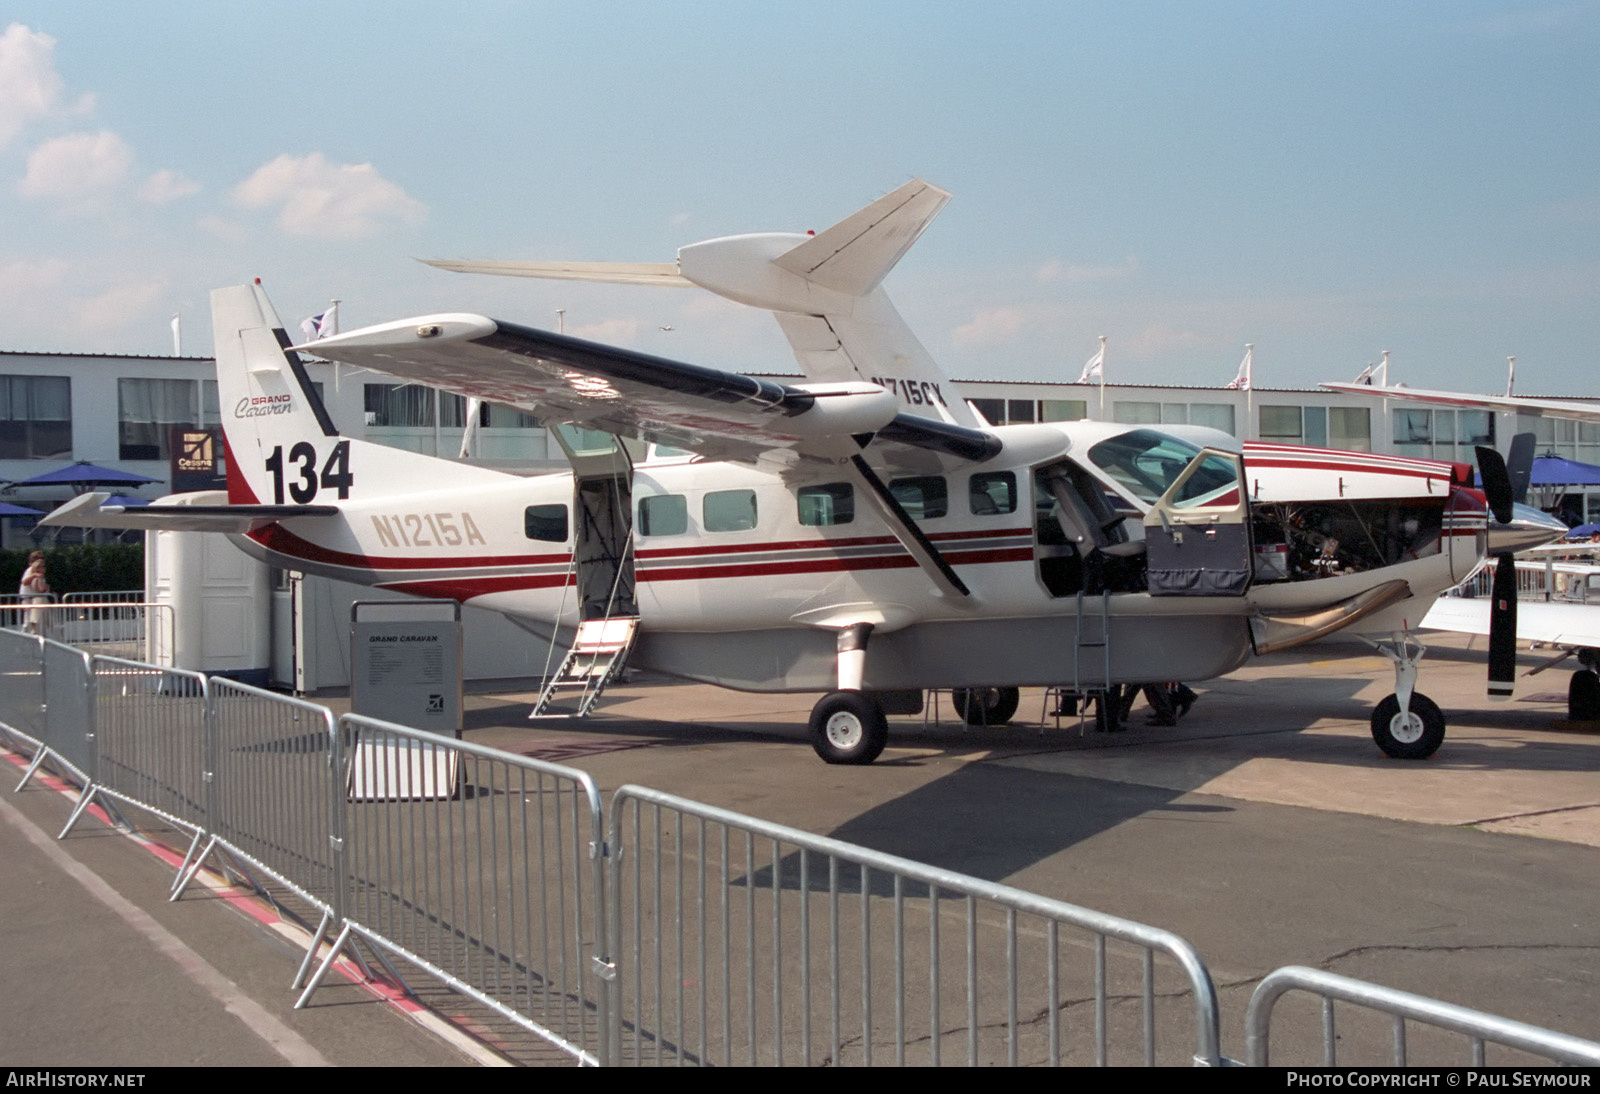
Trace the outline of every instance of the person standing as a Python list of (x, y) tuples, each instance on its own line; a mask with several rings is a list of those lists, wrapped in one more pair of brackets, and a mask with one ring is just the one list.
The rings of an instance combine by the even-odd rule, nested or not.
[(22, 605), (35, 605), (26, 610), (24, 632), (32, 634), (42, 633), (46, 612), (42, 606), (48, 602), (52, 590), (46, 577), (46, 560), (43, 551), (35, 550), (30, 554), (28, 565), (23, 574), (19, 587), (19, 595)]

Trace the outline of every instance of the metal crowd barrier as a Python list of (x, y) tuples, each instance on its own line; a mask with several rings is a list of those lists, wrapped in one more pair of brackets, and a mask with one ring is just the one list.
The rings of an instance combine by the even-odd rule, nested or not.
[(170, 660), (173, 640), (173, 605), (119, 600), (83, 599), (57, 602), (52, 598), (51, 602), (26, 606), (0, 606), (0, 626), (9, 630), (24, 630), (97, 654), (158, 662)]
[[(138, 807), (187, 830), (197, 842), (207, 823), (205, 747), (209, 704), (208, 680), (203, 674), (159, 667), (116, 658), (96, 656), (89, 663), (93, 677), (94, 775), (60, 835), (65, 836), (95, 799), (108, 798)], [(190, 858), (197, 845), (191, 842)]]
[(1334, 1005), (1335, 999), (1389, 1017), (1392, 1022), (1392, 1065), (1408, 1065), (1407, 1022), (1464, 1035), (1470, 1048), (1470, 1067), (1486, 1066), (1485, 1043), (1493, 1043), (1526, 1052), (1560, 1064), (1600, 1066), (1600, 1044), (1479, 1011), (1317, 969), (1293, 966), (1271, 972), (1252, 994), (1246, 1017), (1248, 1064), (1268, 1067), (1272, 1010), (1281, 997), (1291, 991), (1306, 991), (1321, 998), (1323, 1066), (1337, 1067)]
[(141, 605), (145, 603), (146, 592), (140, 589), (94, 592), (74, 592), (62, 594), (59, 599), (65, 604), (85, 604), (83, 603)]
[(226, 852), (235, 865), (253, 866), (323, 913), (323, 927), (342, 916), (336, 814), (341, 799), (336, 761), (334, 716), (327, 708), (215, 676), (208, 681), (209, 717), (204, 749), (206, 845), (175, 883), (173, 900), (180, 896), (202, 864), (219, 849)]
[(0, 719), (0, 731), (14, 744), (20, 743), (33, 752), (42, 748), (44, 735), (44, 699), (43, 640), (37, 636), (6, 630), (0, 630)]
[[(81, 651), (34, 636), (0, 631), (0, 734), (37, 749), (23, 783), (48, 756), (86, 787), (67, 829), (97, 797), (138, 806), (196, 834), (172, 892), (175, 900), (208, 856), (225, 853), (224, 866), (270, 876), (323, 916), (294, 982), (304, 1006), (337, 956), (366, 946), (403, 986), (389, 955), (401, 958), (587, 1063), (730, 1064), (1015, 1063), (1221, 1063), (1216, 991), (1201, 957), (1181, 938), (1150, 926), (635, 786), (618, 789), (607, 820), (591, 777), (571, 769), (348, 714), (232, 682)], [(1562, 1063), (1600, 1065), (1600, 1044), (1335, 974), (1291, 966), (1268, 975), (1251, 998), (1247, 1020), (1248, 1062), (1267, 1065), (1273, 1007), (1289, 991), (1321, 997), (1324, 1064), (1336, 1065), (1334, 1001), (1356, 1006), (1362, 1020), (1389, 1022), (1394, 1064), (1439, 1054), (1442, 1042), (1464, 1034), (1474, 1066), (1484, 1064), (1486, 1042)], [(314, 953), (337, 924), (339, 936), (309, 980)]]
[[(1205, 965), (1187, 942), (1169, 932), (993, 883), (635, 786), (625, 786), (613, 796), (607, 831), (607, 948), (615, 967), (609, 1009), (617, 1031), (608, 1063), (870, 1065), (890, 1056), (895, 1064), (938, 1065), (953, 1057), (969, 1064), (1221, 1064), (1216, 991)], [(981, 1006), (980, 994), (1004, 1001)]]
[(341, 932), (296, 1005), (304, 1006), (334, 960), (356, 938), (402, 958), (584, 1062), (595, 1065), (606, 1055), (606, 1033), (592, 961), (601, 931), (601, 799), (593, 780), (583, 772), (368, 718), (346, 714), (339, 725), (344, 873), (348, 882)]

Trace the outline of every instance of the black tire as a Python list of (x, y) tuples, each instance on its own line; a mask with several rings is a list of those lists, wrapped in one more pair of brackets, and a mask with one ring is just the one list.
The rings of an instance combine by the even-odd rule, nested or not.
[(952, 701), (956, 711), (969, 726), (995, 726), (1008, 724), (1018, 709), (1020, 702), (1020, 693), (1018, 688), (989, 687), (985, 688), (957, 689), (952, 693)]
[(1375, 741), (1386, 754), (1393, 758), (1418, 760), (1430, 757), (1442, 744), (1446, 729), (1445, 717), (1435, 703), (1420, 693), (1413, 692), (1410, 703), (1409, 718), (1401, 719), (1399, 700), (1393, 693), (1377, 705), (1371, 718), (1371, 730)]
[(1600, 720), (1600, 677), (1594, 672), (1584, 669), (1573, 673), (1569, 683), (1568, 706), (1568, 719), (1572, 721), (1589, 721)]
[(826, 763), (859, 765), (870, 764), (882, 753), (887, 741), (887, 720), (879, 704), (858, 691), (837, 691), (827, 695), (814, 706), (810, 720), (810, 730), (814, 750)]

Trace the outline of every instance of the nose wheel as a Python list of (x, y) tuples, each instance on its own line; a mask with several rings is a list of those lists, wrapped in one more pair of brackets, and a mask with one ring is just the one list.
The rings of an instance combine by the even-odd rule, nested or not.
[(1445, 717), (1435, 703), (1422, 693), (1412, 692), (1408, 710), (1402, 712), (1397, 695), (1391, 695), (1378, 704), (1371, 717), (1371, 729), (1374, 740), (1386, 755), (1400, 759), (1424, 759), (1432, 755), (1442, 744), (1446, 729)]
[(1360, 636), (1394, 664), (1397, 691), (1379, 703), (1371, 717), (1371, 732), (1379, 748), (1391, 758), (1419, 760), (1431, 756), (1442, 744), (1446, 730), (1445, 718), (1437, 705), (1426, 696), (1414, 690), (1418, 663), (1427, 650), (1406, 632), (1395, 632), (1388, 645)]

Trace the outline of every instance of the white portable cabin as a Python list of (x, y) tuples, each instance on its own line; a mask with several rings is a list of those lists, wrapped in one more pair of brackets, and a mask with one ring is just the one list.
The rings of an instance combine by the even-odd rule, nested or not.
[[(145, 537), (145, 599), (168, 608), (152, 611), (148, 627), (164, 627), (170, 611), (171, 641), (150, 641), (147, 647), (155, 664), (225, 676), (265, 686), (271, 661), (271, 600), (269, 567), (246, 554), (224, 536), (197, 532), (151, 530)], [(225, 504), (227, 496), (217, 490), (169, 496), (158, 500), (161, 505)]]

